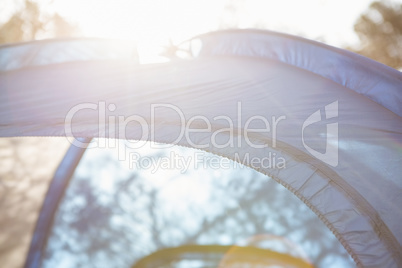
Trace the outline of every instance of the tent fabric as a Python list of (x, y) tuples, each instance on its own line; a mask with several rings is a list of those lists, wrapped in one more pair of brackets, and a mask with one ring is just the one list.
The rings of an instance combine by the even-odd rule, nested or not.
[[(332, 231), (360, 267), (402, 267), (402, 230), (400, 226), (402, 197), (402, 164), (401, 74), (374, 61), (314, 42), (279, 34), (250, 31), (216, 33), (201, 39), (201, 50), (194, 60), (179, 60), (168, 63), (141, 66), (131, 60), (115, 60), (76, 62), (1, 72), (0, 77), (1, 102), (0, 109), (0, 136), (51, 136), (106, 137), (156, 141), (162, 143), (171, 143), (204, 150), (238, 161), (246, 159), (262, 159), (270, 155), (285, 160), (286, 167), (274, 167), (248, 161), (242, 163), (270, 176), (285, 186), (309, 206)], [(276, 132), (245, 132), (245, 122), (254, 116), (260, 117), (251, 124), (253, 129), (267, 128), (266, 118), (272, 129), (275, 119), (282, 118), (276, 127)], [(336, 147), (336, 158), (325, 162), (317, 156)], [(181, 136), (183, 122), (194, 131), (185, 136)], [(231, 137), (235, 137), (233, 144), (223, 146)], [(337, 132), (327, 132), (336, 123)], [(210, 130), (206, 124), (206, 118), (211, 124)], [(119, 117), (129, 120), (120, 122)], [(234, 132), (226, 130), (232, 127)]]
[(304, 69), (324, 77), (359, 93), (369, 98), (401, 116), (402, 116), (402, 106), (401, 108), (402, 97), (400, 93), (402, 80), (400, 72), (392, 68), (382, 64), (375, 63), (370, 59), (348, 51), (340, 49), (299, 37), (273, 32), (257, 30), (228, 30), (224, 31), (206, 34), (195, 37), (189, 41), (185, 42), (182, 46), (188, 49), (188, 53), (193, 57), (199, 57), (223, 55), (237, 55), (255, 57), (276, 60)]
[(135, 42), (131, 41), (90, 38), (81, 39), (54, 39), (37, 41), (4, 45), (0, 46), (0, 71), (7, 71), (32, 66), (37, 66), (77, 61), (97, 60), (124, 59), (131, 58), (138, 62), (138, 57)]

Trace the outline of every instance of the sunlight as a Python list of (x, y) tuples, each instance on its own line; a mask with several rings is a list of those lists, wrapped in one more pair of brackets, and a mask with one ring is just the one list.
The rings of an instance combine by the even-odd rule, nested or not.
[[(169, 44), (170, 40), (176, 44), (189, 38), (197, 34), (207, 32), (216, 28), (217, 20), (224, 6), (224, 1), (217, 1), (212, 5), (208, 2), (187, 1), (185, 2), (178, 0), (166, 2), (167, 1), (126, 1), (122, 0), (111, 3), (107, 1), (89, 1), (84, 5), (75, 0), (70, 1), (58, 1), (54, 3), (55, 10), (59, 10), (73, 22), (78, 23), (83, 32), (83, 36), (130, 40), (134, 40), (138, 44), (141, 62), (146, 62), (161, 61), (158, 55), (161, 51), (163, 47)], [(210, 15), (208, 19), (204, 16), (206, 14)]]
[[(48, 8), (59, 13), (69, 21), (79, 26), (82, 32), (82, 36), (130, 40), (137, 42), (141, 63), (161, 62), (167, 60), (159, 55), (165, 47), (171, 42), (176, 45), (196, 35), (220, 29), (231, 28), (263, 28), (302, 36), (312, 39), (325, 41), (328, 45), (341, 46), (354, 43), (358, 40), (351, 26), (371, 0), (350, 1), (341, 6), (338, 1), (313, 0), (301, 1), (262, 1), (258, 0), (246, 1), (209, 0), (203, 1), (190, 0), (186, 1), (181, 0), (163, 1), (159, 0), (141, 1), (118, 0), (113, 2), (105, 0), (91, 0), (83, 2), (78, 0), (56, 0)], [(41, 0), (45, 6), (46, 0)], [(311, 9), (311, 5), (317, 8)], [(348, 8), (344, 8), (347, 3)], [(321, 11), (317, 12), (318, 7)], [(338, 19), (342, 16), (342, 20)]]

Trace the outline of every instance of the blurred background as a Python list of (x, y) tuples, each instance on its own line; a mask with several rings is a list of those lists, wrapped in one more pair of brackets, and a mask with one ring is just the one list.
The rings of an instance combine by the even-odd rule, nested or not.
[[(118, 148), (101, 149), (97, 148), (87, 150), (79, 164), (56, 214), (46, 249), (46, 257), (41, 266), (46, 268), (61, 267), (129, 267), (154, 253), (153, 264), (139, 267), (155, 268), (168, 267), (196, 268), (217, 267), (220, 261), (229, 256), (231, 251), (227, 249), (228, 254), (219, 254), (213, 250), (216, 245), (233, 246), (251, 246), (285, 254), (284, 262), (275, 262), (270, 265), (264, 260), (256, 263), (228, 265), (221, 267), (253, 268), (272, 267), (302, 267), (289, 265), (285, 262), (290, 256), (301, 259), (318, 267), (354, 267), (353, 260), (332, 233), (308, 207), (287, 189), (270, 178), (252, 169), (228, 160), (218, 168), (210, 163), (220, 161), (221, 157), (197, 150), (176, 146), (161, 150), (149, 147), (150, 143), (141, 148), (133, 149), (126, 148), (128, 155), (138, 154), (142, 159), (130, 167), (130, 159), (117, 161)], [(181, 246), (183, 250), (168, 258), (158, 254), (161, 250)], [(172, 163), (165, 169), (162, 164), (158, 169), (149, 168), (149, 162), (157, 159), (167, 160)], [(181, 169), (170, 161), (181, 156), (190, 163), (189, 168)], [(204, 245), (211, 248), (210, 254), (195, 250), (187, 252), (185, 248), (191, 245)], [(237, 257), (242, 250), (233, 253)], [(250, 262), (252, 255), (246, 255)], [(264, 252), (264, 256), (269, 256), (269, 252)]]
[(137, 42), (142, 62), (151, 62), (162, 61), (158, 55), (163, 48), (172, 44), (177, 44), (198, 34), (221, 29), (238, 28), (252, 28), (267, 29), (296, 35), (326, 43), (330, 45), (351, 50), (397, 69), (402, 69), (402, 2), (397, 0), (378, 1), (366, 0), (346, 1), (314, 0), (298, 1), (218, 0), (196, 1), (173, 0), (169, 1), (94, 0), (0, 0), (1, 5), (0, 16), (0, 43), (16, 42), (50, 38), (69, 37), (95, 37), (133, 40)]

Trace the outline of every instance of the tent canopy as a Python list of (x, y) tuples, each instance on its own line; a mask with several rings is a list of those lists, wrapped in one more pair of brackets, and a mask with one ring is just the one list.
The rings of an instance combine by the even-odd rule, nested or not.
[[(336, 236), (358, 265), (366, 267), (402, 267), (402, 214), (401, 205), (402, 173), (402, 76), (400, 72), (358, 55), (301, 38), (265, 31), (237, 30), (219, 32), (199, 36), (180, 46), (190, 60), (176, 60), (162, 64), (140, 65), (134, 60), (114, 58), (58, 63), (50, 62), (40, 66), (28, 63), (2, 68), (0, 75), (1, 104), (0, 109), (0, 137), (42, 136), (68, 136), (78, 146), (86, 146), (75, 138), (103, 137), (136, 140), (129, 145), (134, 148), (141, 146), (143, 139), (165, 144), (174, 144), (199, 149), (237, 161), (271, 177), (283, 185), (309, 206)], [(1, 60), (5, 49), (11, 51), (20, 47), (3, 47), (0, 51)], [(275, 164), (262, 161), (269, 156), (276, 160)]]

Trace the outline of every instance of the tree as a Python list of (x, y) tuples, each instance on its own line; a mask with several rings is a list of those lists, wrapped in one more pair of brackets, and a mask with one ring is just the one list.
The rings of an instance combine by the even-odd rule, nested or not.
[[(115, 154), (101, 149), (94, 149), (98, 152), (82, 159), (60, 205), (54, 220), (54, 225), (49, 235), (43, 267), (55, 267), (65, 262), (69, 263), (69, 267), (130, 267), (140, 259), (159, 250), (184, 245), (234, 245), (241, 242), (268, 249), (272, 242), (266, 234), (294, 241), (308, 250), (308, 255), (317, 267), (329, 267), (331, 263), (338, 267), (352, 267), (353, 265), (346, 252), (332, 234), (304, 204), (283, 187), (264, 175), (250, 169), (243, 169), (233, 163), (233, 168), (223, 169), (214, 174), (212, 169), (197, 168), (192, 165), (183, 175), (179, 169), (159, 170), (153, 174), (145, 167), (128, 168), (123, 161), (117, 161)], [(168, 159), (170, 151), (164, 150), (149, 152), (141, 157), (148, 159)], [(192, 152), (178, 147), (177, 152), (186, 157)], [(297, 250), (293, 247), (291, 252), (284, 250), (285, 253), (297, 254)]]
[(402, 55), (401, 51), (402, 43), (402, 4), (399, 4), (386, 1), (377, 2), (373, 2), (365, 13), (361, 15), (354, 26), (355, 32), (358, 34), (361, 44), (359, 49), (352, 49), (356, 52), (364, 56), (369, 57), (375, 60), (397, 69), (402, 69)]
[(7, 43), (34, 40), (43, 37), (48, 37), (52, 38), (59, 37), (67, 37), (76, 36), (79, 32), (78, 27), (69, 23), (61, 16), (57, 13), (51, 14), (41, 11), (38, 4), (30, 0), (25, 0), (24, 7), (13, 14), (9, 20), (0, 26), (0, 43)]

